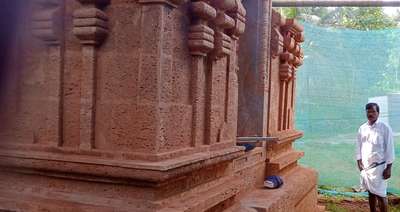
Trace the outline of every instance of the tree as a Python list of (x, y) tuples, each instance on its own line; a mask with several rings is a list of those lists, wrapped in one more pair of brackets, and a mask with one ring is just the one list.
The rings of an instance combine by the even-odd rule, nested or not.
[(307, 7), (303, 8), (279, 8), (283, 15), (289, 18), (296, 18), (302, 20), (315, 22), (319, 25), (328, 26), (342, 27), (360, 30), (375, 30), (380, 29), (393, 28), (397, 26), (397, 23), (395, 19), (390, 17), (384, 13), (382, 7), (373, 7), (369, 8), (361, 7), (338, 7), (334, 8), (318, 7)]
[(341, 23), (344, 27), (361, 30), (377, 30), (381, 29), (394, 28), (397, 24), (389, 16), (384, 13), (382, 8), (343, 8), (344, 12), (341, 18)]

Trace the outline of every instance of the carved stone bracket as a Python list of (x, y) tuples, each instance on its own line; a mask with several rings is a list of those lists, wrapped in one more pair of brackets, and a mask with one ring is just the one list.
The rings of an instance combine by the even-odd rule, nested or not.
[(207, 3), (203, 1), (200, 1), (191, 3), (191, 10), (194, 15), (193, 20), (194, 18), (194, 25), (191, 26), (189, 32), (189, 39), (188, 43), (191, 55), (195, 55), (206, 56), (214, 47), (214, 30), (207, 25), (208, 21), (216, 18), (216, 10), (211, 6)]
[(272, 10), (271, 24), (272, 28), (271, 33), (271, 54), (272, 58), (276, 58), (277, 57), (282, 53), (283, 53), (284, 43), (283, 44), (284, 39), (283, 34), (282, 36), (280, 28), (285, 22), (284, 20), (279, 13), (274, 10)]
[(303, 51), (300, 46), (300, 43), (304, 41), (304, 28), (300, 25), (293, 19), (287, 19), (280, 22), (280, 33), (283, 38), (283, 51), (279, 54), (281, 63), (280, 66), (280, 72), (281, 80), (287, 81), (294, 76), (295, 71), (303, 62)]
[(34, 36), (42, 40), (49, 45), (58, 45), (60, 41), (61, 32), (61, 24), (62, 18), (61, 14), (62, 10), (61, 3), (57, 0), (36, 0), (35, 4), (36, 3), (40, 8), (38, 12), (34, 13), (33, 17), (32, 30)]
[(82, 44), (88, 44), (97, 45), (101, 44), (108, 34), (108, 28), (107, 24), (108, 18), (106, 14), (98, 8), (108, 4), (109, 0), (79, 0), (84, 6), (84, 8), (79, 9), (74, 12), (74, 19), (73, 23), (74, 27), (73, 32), (80, 40)]
[(295, 59), (295, 56), (292, 54), (288, 52), (284, 52), (286, 53), (282, 53), (280, 56), (281, 63), (279, 67), (279, 71), (280, 79), (286, 81), (292, 78), (293, 72), (294, 72), (292, 64)]
[(216, 34), (215, 35), (215, 44), (214, 55), (217, 59), (230, 54), (231, 50), (232, 50), (231, 43), (231, 37), (224, 33), (226, 29), (230, 29), (234, 27), (235, 23), (234, 19), (227, 15), (223, 11), (219, 11), (218, 10), (216, 19), (214, 21)]
[(235, 6), (229, 12), (228, 10), (228, 15), (229, 15), (234, 19), (235, 23), (235, 24), (234, 28), (230, 30), (228, 34), (230, 34), (232, 38), (232, 39), (237, 40), (240, 35), (244, 33), (245, 27), (246, 17), (245, 19), (246, 13), (246, 11), (240, 0), (235, 0)]
[(189, 48), (192, 55), (200, 55), (204, 56), (212, 51), (212, 58), (217, 59), (230, 54), (232, 51), (232, 41), (238, 39), (239, 35), (243, 33), (245, 28), (245, 18), (246, 12), (240, 0), (214, 0), (210, 1), (202, 0), (191, 2), (191, 11), (193, 14), (193, 24), (190, 29), (189, 38)]
[(226, 34), (227, 31), (235, 27), (235, 21), (233, 18), (226, 14), (226, 12), (235, 8), (236, 4), (236, 0), (213, 0), (212, 5), (216, 8), (217, 12), (217, 17), (211, 22), (213, 23), (212, 27), (215, 32), (215, 38), (214, 43), (215, 47), (212, 55), (213, 59), (218, 59), (225, 56), (229, 55), (232, 49), (232, 41), (230, 36)]

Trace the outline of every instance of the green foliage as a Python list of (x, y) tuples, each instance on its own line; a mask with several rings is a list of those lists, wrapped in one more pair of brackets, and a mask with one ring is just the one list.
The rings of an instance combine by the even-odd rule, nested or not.
[(285, 17), (290, 18), (296, 18), (298, 14), (297, 15), (297, 11), (298, 9), (293, 7), (291, 8), (281, 8), (281, 15), (282, 13)]
[(392, 41), (390, 46), (388, 60), (383, 69), (379, 70), (381, 77), (381, 79), (371, 88), (375, 90), (375, 91), (382, 92), (391, 93), (400, 91), (400, 59), (399, 61), (400, 55), (400, 47), (398, 43), (396, 41), (396, 36), (398, 36), (398, 34), (394, 33), (389, 33), (388, 36), (388, 40)]
[(393, 28), (397, 26), (397, 23), (400, 19), (400, 14), (394, 17), (390, 17), (384, 13), (382, 7), (373, 7), (369, 8), (361, 7), (339, 7), (335, 8), (319, 7), (305, 7), (303, 8), (280, 8), (281, 13), (288, 18), (295, 18), (306, 21), (311, 21), (320, 25), (342, 27), (360, 30), (377, 30), (382, 29)]
[(360, 30), (376, 30), (383, 29), (392, 28), (396, 27), (396, 23), (389, 17), (384, 13), (382, 8), (354, 8), (342, 8), (341, 19), (341, 23), (344, 27), (349, 28)]

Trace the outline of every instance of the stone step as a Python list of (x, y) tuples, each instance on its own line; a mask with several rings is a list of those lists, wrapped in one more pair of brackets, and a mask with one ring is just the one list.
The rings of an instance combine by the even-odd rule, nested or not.
[(323, 205), (317, 205), (318, 212), (326, 212), (326, 207)]
[(278, 156), (278, 157), (270, 159), (267, 164), (268, 172), (272, 174), (279, 174), (281, 170), (282, 170), (292, 164), (297, 162), (300, 158), (304, 156), (304, 152), (300, 151), (291, 150)]
[(239, 193), (242, 181), (229, 176), (218, 180), (218, 184), (215, 183), (215, 181), (210, 183), (199, 186), (195, 188), (188, 192), (183, 193), (163, 201), (162, 202), (166, 203), (160, 211), (167, 212), (177, 211), (186, 212), (186, 211), (195, 212), (205, 211), (227, 201), (234, 196)]
[(275, 189), (258, 188), (245, 195), (241, 200), (226, 211), (234, 212), (249, 211), (278, 212), (296, 211), (297, 212), (315, 212), (319, 211), (317, 207), (317, 192), (316, 188), (317, 180), (317, 174), (314, 170), (302, 167), (299, 166), (282, 176), (284, 183), (282, 187)]

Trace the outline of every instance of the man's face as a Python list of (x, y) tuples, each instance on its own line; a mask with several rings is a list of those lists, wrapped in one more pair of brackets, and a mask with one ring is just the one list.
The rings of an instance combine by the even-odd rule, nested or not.
[(379, 115), (379, 114), (376, 109), (376, 106), (373, 106), (373, 107), (367, 110), (366, 113), (368, 119), (370, 123), (374, 123), (377, 119)]

